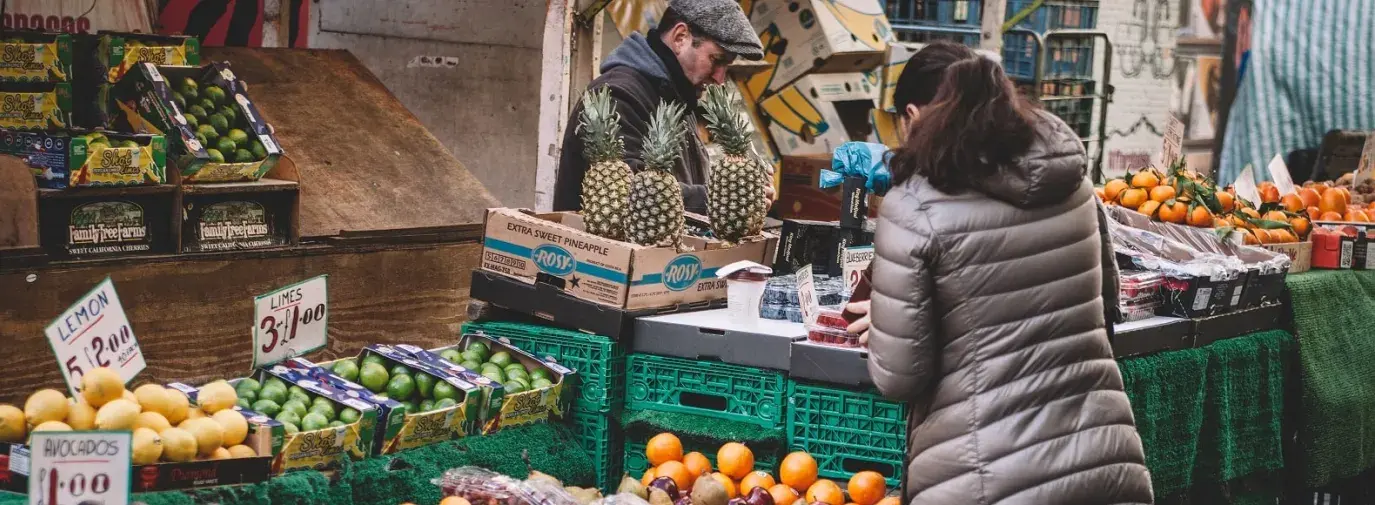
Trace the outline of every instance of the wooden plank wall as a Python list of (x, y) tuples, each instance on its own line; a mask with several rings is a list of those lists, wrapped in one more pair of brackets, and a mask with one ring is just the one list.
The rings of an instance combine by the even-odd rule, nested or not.
[(478, 266), (482, 244), (471, 241), (458, 243), (318, 249), (251, 256), (242, 259), (212, 258), (141, 262), (130, 260), (0, 272), (0, 397), (0, 402), (20, 403), (38, 387), (66, 389), (43, 331), (48, 322), (107, 275), (112, 277), (149, 365), (133, 383), (182, 381), (197, 384), (213, 379), (243, 376), (250, 368), (253, 297), (284, 285), (321, 274), (330, 274), (329, 347), (307, 357), (323, 360), (354, 353), (367, 343), (410, 343), (430, 347), (450, 342), (465, 318), (472, 269)]

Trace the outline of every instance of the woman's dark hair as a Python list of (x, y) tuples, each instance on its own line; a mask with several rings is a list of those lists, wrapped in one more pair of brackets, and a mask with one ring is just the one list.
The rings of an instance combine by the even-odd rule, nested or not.
[(958, 193), (975, 186), (976, 182), (995, 175), (1000, 169), (1025, 153), (1036, 138), (1036, 106), (1016, 91), (998, 63), (960, 45), (939, 42), (927, 46), (911, 58), (896, 84), (894, 100), (901, 115), (909, 104), (921, 107), (920, 117), (910, 128), (904, 146), (896, 151), (890, 166), (896, 182), (900, 183), (915, 175), (923, 175), (936, 189), (949, 194)]

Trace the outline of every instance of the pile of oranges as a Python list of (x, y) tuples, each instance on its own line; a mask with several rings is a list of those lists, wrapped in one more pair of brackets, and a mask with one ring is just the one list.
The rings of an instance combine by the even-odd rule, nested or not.
[(722, 445), (717, 452), (717, 467), (714, 472), (710, 461), (700, 452), (685, 453), (682, 444), (678, 437), (670, 433), (661, 433), (651, 438), (646, 448), (646, 455), (651, 466), (640, 479), (647, 486), (658, 477), (671, 477), (680, 489), (691, 489), (698, 478), (713, 478), (724, 487), (729, 498), (743, 497), (756, 487), (764, 488), (770, 495), (776, 505), (790, 505), (802, 498), (807, 504), (822, 503), (833, 505), (901, 505), (898, 497), (886, 497), (887, 487), (883, 475), (872, 471), (863, 471), (853, 475), (844, 489), (832, 480), (818, 478), (818, 463), (809, 453), (799, 451), (788, 454), (780, 464), (776, 480), (774, 475), (764, 471), (754, 470), (755, 460), (752, 451), (744, 444), (733, 442)]
[(1311, 221), (1333, 217), (1320, 211), (1347, 207), (1349, 193), (1342, 199), (1343, 188), (1330, 188), (1332, 195), (1324, 199), (1315, 187), (1307, 187), (1295, 194), (1281, 196), (1273, 183), (1265, 182), (1257, 185), (1261, 201), (1259, 210), (1250, 202), (1238, 197), (1231, 188), (1219, 189), (1211, 180), (1176, 165), (1167, 176), (1150, 167), (1111, 181), (1096, 189), (1097, 196), (1106, 204), (1130, 208), (1157, 221), (1219, 230), (1220, 234), (1241, 232), (1244, 243), (1252, 245), (1290, 243), (1305, 240), (1312, 227)]

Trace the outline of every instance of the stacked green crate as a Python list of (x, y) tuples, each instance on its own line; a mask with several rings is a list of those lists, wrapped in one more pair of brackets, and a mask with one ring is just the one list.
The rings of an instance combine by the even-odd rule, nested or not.
[(847, 479), (859, 470), (874, 470), (883, 475), (891, 486), (900, 486), (906, 449), (906, 404), (885, 400), (878, 392), (849, 390), (839, 387), (794, 382), (790, 388), (791, 408), (787, 419), (789, 447), (792, 451), (807, 451), (817, 460), (820, 476), (835, 479)]
[(626, 408), (701, 415), (758, 425), (765, 428), (782, 429), (786, 422), (786, 396), (789, 382), (782, 372), (725, 363), (641, 354), (632, 354), (627, 361)]
[(596, 486), (605, 491), (614, 490), (622, 474), (622, 435), (616, 418), (623, 406), (626, 356), (622, 345), (604, 336), (545, 326), (510, 322), (468, 322), (461, 328), (464, 333), (483, 333), (493, 337), (506, 339), (514, 346), (541, 358), (551, 358), (564, 366), (576, 370), (579, 377), (569, 419), (580, 442), (594, 462), (597, 478)]

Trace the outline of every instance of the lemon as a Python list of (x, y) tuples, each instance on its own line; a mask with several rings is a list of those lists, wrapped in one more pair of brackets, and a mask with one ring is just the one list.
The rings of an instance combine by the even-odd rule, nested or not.
[(127, 400), (136, 404), (138, 404), (138, 398), (133, 392), (126, 389), (122, 394), (121, 399)]
[(134, 392), (138, 402), (144, 412), (154, 412), (160, 414), (165, 418), (171, 407), (172, 400), (166, 389), (161, 386), (154, 384), (145, 384), (135, 389)]
[(15, 443), (23, 441), (26, 434), (26, 423), (23, 411), (12, 405), (6, 404), (0, 404), (0, 442), (8, 442)]
[(167, 389), (166, 392), (169, 402), (167, 411), (163, 413), (165, 418), (171, 423), (176, 424), (181, 422), (187, 418), (190, 410), (188, 397), (179, 390), (171, 389)]
[(160, 433), (163, 430), (172, 427), (169, 421), (163, 415), (156, 412), (146, 411), (138, 415), (133, 426), (134, 429), (145, 428), (150, 429), (156, 433)]
[(194, 436), (188, 431), (178, 428), (169, 428), (160, 433), (163, 445), (162, 458), (167, 461), (174, 462), (182, 462), (191, 461), (197, 453), (197, 442)]
[(256, 457), (257, 455), (253, 449), (245, 445), (234, 445), (227, 449), (231, 458), (241, 458)]
[(198, 407), (188, 408), (187, 415), (183, 421), (188, 420), (203, 418), (207, 417), (205, 413), (201, 408)]
[(134, 430), (132, 441), (132, 450), (131, 459), (134, 464), (151, 464), (156, 463), (164, 451), (164, 447), (162, 438), (155, 430), (148, 428), (138, 428)]
[(198, 395), (198, 402), (201, 409), (207, 414), (213, 414), (222, 410), (231, 408), (238, 402), (237, 394), (233, 388), (227, 382), (219, 381), (203, 386)]
[(209, 457), (218, 448), (222, 448), (225, 439), (223, 428), (214, 420), (207, 418), (189, 420), (182, 428), (194, 437), (198, 449), (197, 453), (204, 457)]
[(140, 412), (139, 406), (134, 402), (122, 399), (117, 399), (106, 404), (97, 410), (96, 419), (96, 427), (102, 430), (129, 430), (133, 428)]
[(97, 409), (114, 400), (123, 398), (126, 391), (123, 381), (115, 371), (106, 367), (100, 367), (83, 374), (81, 388), (81, 394), (88, 404)]
[(32, 433), (44, 431), (73, 431), (71, 427), (64, 423), (59, 421), (47, 421), (33, 428)]
[(229, 446), (241, 444), (247, 436), (248, 425), (246, 420), (242, 414), (235, 410), (227, 409), (215, 413), (211, 418), (220, 425), (224, 433), (224, 437), (223, 444)]
[(66, 423), (75, 430), (81, 431), (94, 429), (97, 412), (95, 408), (91, 406), (82, 399), (77, 398), (68, 400), (68, 413), (66, 417)]
[(204, 459), (215, 460), (220, 460), (229, 459), (233, 458), (232, 454), (224, 447), (218, 447), (207, 457)]
[(35, 392), (25, 401), (24, 412), (27, 423), (34, 426), (51, 421), (61, 421), (65, 419), (68, 411), (67, 397), (55, 389), (44, 389)]

